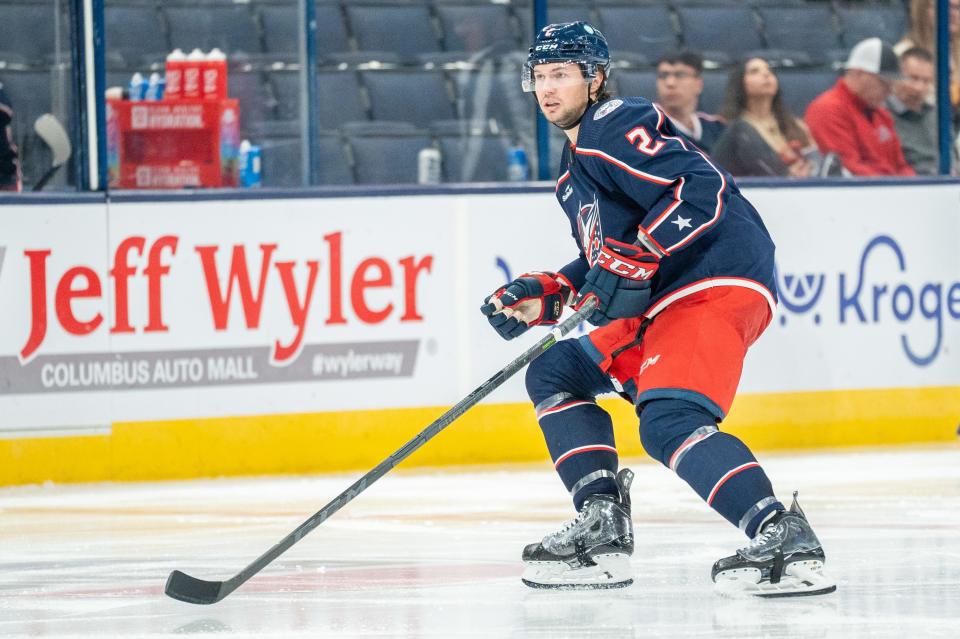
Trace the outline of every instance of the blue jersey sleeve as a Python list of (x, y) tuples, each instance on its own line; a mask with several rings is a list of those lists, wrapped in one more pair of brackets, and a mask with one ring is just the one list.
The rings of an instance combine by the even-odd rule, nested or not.
[(638, 222), (638, 237), (647, 248), (662, 256), (668, 256), (691, 245), (720, 221), (730, 189), (728, 176), (702, 152), (680, 136), (663, 112), (648, 101), (638, 98), (629, 98), (617, 107), (603, 114), (603, 104), (581, 130), (580, 146), (576, 149), (577, 158), (597, 181), (608, 186), (611, 191), (623, 194), (641, 208), (642, 219)]

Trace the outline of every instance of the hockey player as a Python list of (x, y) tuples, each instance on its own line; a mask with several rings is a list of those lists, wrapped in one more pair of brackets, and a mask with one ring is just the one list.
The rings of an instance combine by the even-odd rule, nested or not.
[(788, 510), (774, 495), (771, 483), (749, 449), (739, 439), (718, 429), (733, 400), (746, 351), (769, 324), (776, 305), (773, 244), (757, 212), (741, 194), (731, 177), (682, 137), (661, 110), (642, 97), (612, 99), (604, 89), (610, 69), (608, 47), (602, 34), (584, 21), (546, 26), (537, 36), (523, 68), (522, 88), (534, 93), (545, 118), (567, 134), (555, 194), (567, 217), (580, 254), (556, 272), (527, 272), (486, 298), (481, 311), (500, 335), (508, 340), (537, 325), (556, 323), (564, 307), (595, 296), (599, 304), (588, 320), (599, 328), (580, 339), (562, 341), (530, 364), (525, 383), (555, 466), (579, 513), (569, 524), (523, 550), (526, 585), (549, 588), (609, 588), (632, 584), (629, 559), (634, 543), (628, 492), (633, 473), (619, 468), (610, 416), (595, 401), (596, 396), (614, 391), (635, 404), (640, 421), (640, 437), (646, 451), (685, 480), (715, 511), (745, 532), (750, 541), (733, 555), (715, 562), (713, 581), (764, 596), (828, 593), (836, 588), (823, 574), (824, 552), (796, 499)]

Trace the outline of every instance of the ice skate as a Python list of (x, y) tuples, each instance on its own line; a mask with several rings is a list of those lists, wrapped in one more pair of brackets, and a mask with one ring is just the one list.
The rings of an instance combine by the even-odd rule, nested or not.
[(713, 566), (712, 577), (719, 591), (725, 594), (779, 597), (826, 594), (836, 590), (836, 583), (823, 573), (825, 557), (821, 544), (811, 527), (797, 501), (796, 491), (790, 509), (779, 513), (769, 520), (747, 546), (738, 550), (735, 555), (718, 560)]
[(633, 583), (630, 559), (634, 547), (629, 492), (634, 472), (622, 468), (616, 477), (620, 498), (609, 495), (592, 495), (585, 500), (578, 516), (558, 531), (547, 536), (539, 543), (529, 545), (524, 549), (522, 557), (527, 566), (522, 578), (523, 583), (534, 588), (561, 589), (592, 589), (625, 587)]

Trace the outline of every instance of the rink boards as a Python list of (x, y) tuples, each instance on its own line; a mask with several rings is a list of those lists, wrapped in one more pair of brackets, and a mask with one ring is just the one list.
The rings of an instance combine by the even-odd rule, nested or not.
[[(63, 481), (144, 479), (370, 468), (541, 336), (537, 331), (510, 343), (499, 340), (476, 310), (484, 296), (521, 271), (559, 267), (576, 254), (569, 230), (550, 189), (475, 189), (423, 194), (267, 196), (236, 199), (133, 197), (105, 202), (39, 201), (0, 207), (0, 484)], [(960, 411), (960, 184), (910, 184), (744, 188), (776, 240), (780, 305), (774, 323), (749, 354), (738, 398), (725, 425), (758, 449), (819, 447), (952, 440)], [(540, 460), (547, 454), (523, 389), (521, 373), (406, 462), (427, 465)], [(622, 455), (641, 454), (631, 405), (610, 399)]]

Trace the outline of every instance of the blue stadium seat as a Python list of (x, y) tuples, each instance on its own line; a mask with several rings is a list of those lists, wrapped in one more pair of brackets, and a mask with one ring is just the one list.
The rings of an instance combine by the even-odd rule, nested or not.
[(267, 187), (298, 187), (302, 185), (301, 166), (301, 142), (298, 137), (261, 140), (259, 144), (261, 148), (261, 174), (262, 184)]
[(657, 96), (656, 81), (656, 71), (652, 70), (624, 69), (616, 69), (611, 75), (611, 84), (618, 95), (626, 97), (641, 96), (655, 102)]
[(721, 112), (723, 105), (728, 78), (728, 72), (719, 70), (705, 70), (703, 74), (704, 86), (698, 105), (698, 110), (710, 114), (717, 114)]
[(803, 117), (807, 107), (814, 98), (834, 85), (838, 77), (837, 71), (826, 68), (815, 69), (779, 70), (777, 74), (782, 97), (785, 103), (796, 116)]
[(599, 21), (599, 27), (605, 36), (611, 49), (640, 53), (655, 62), (661, 55), (678, 47), (678, 37), (675, 30), (673, 19), (666, 3), (655, 5), (632, 5), (616, 4), (600, 5), (596, 8)]
[(386, 127), (382, 132), (375, 131), (352, 133), (347, 128), (347, 137), (354, 159), (357, 184), (381, 184), (416, 183), (418, 179), (418, 155), (422, 149), (434, 146), (429, 136), (424, 131), (408, 130), (399, 130), (391, 131)]
[(360, 50), (393, 52), (407, 60), (414, 60), (417, 55), (441, 50), (439, 38), (433, 27), (428, 5), (420, 3), (405, 4), (394, 2), (364, 2), (347, 4), (345, 8), (348, 20)]
[(513, 130), (528, 129), (533, 126), (533, 98), (523, 93), (521, 89), (519, 69), (511, 67), (496, 67), (492, 65), (478, 69), (451, 72), (453, 81), (456, 88), (458, 111), (460, 117), (469, 120), (495, 120), (501, 129)]
[(881, 6), (869, 5), (853, 5), (836, 7), (843, 36), (843, 43), (849, 49), (862, 40), (871, 37), (880, 37), (890, 43), (895, 43), (905, 34), (908, 23), (908, 18), (904, 5)]
[[(452, 2), (436, 2), (435, 9), (442, 31), (445, 50), (453, 52), (463, 52), (468, 55), (482, 51), (488, 47), (493, 46), (514, 50), (521, 46), (516, 37), (507, 5), (501, 4), (456, 1)], [(526, 37), (523, 46), (529, 46)]]
[[(317, 72), (318, 110), (317, 117), (321, 127), (331, 129), (340, 127), (344, 122), (367, 119), (368, 115), (364, 106), (356, 73), (352, 71), (324, 71)], [(295, 120), (299, 118), (300, 82), (298, 71), (284, 70), (277, 70), (269, 72), (269, 77), (276, 101), (276, 117), (281, 120)]]
[(456, 117), (443, 72), (438, 70), (370, 70), (361, 72), (361, 77), (370, 97), (373, 120), (406, 121), (425, 127), (435, 120), (451, 119)]
[(507, 136), (488, 133), (469, 135), (446, 134), (438, 135), (442, 158), (442, 174), (444, 182), (494, 182), (507, 180), (507, 153), (511, 145)]
[(127, 68), (136, 69), (146, 62), (161, 62), (171, 49), (165, 34), (160, 17), (155, 5), (151, 3), (107, 3), (105, 7), (104, 44), (108, 55), (113, 53), (122, 59)]
[(809, 54), (814, 60), (823, 61), (829, 58), (830, 52), (840, 48), (840, 42), (832, 10), (828, 4), (809, 3), (801, 5), (792, 4), (786, 5), (764, 5), (757, 8), (763, 22), (765, 38), (769, 47), (778, 49), (803, 51)]
[(338, 133), (332, 132), (321, 132), (318, 142), (319, 150), (319, 158), (315, 182), (321, 185), (345, 185), (354, 183), (352, 168), (349, 163), (343, 141)]
[(757, 23), (751, 8), (747, 6), (706, 4), (678, 6), (676, 9), (679, 20), (680, 31), (683, 35), (685, 46), (707, 52), (714, 51), (723, 52), (734, 58), (752, 50), (762, 48), (763, 44)]
[(184, 5), (161, 4), (161, 8), (166, 17), (169, 28), (171, 45), (187, 52), (197, 48), (207, 51), (215, 47), (219, 48), (230, 57), (241, 55), (257, 56), (263, 53), (258, 27), (249, 5), (229, 2), (208, 2), (195, 2)]
[[(551, 0), (548, 4), (547, 23), (585, 21), (599, 26), (589, 4), (579, 0)], [(513, 11), (520, 25), (520, 44), (522, 48), (529, 46), (535, 35), (533, 29), (532, 4), (529, 2), (513, 3)]]
[(56, 47), (54, 27), (56, 20), (56, 10), (51, 2), (28, 2), (4, 3), (0, 4), (0, 26), (2, 33), (0, 40), (0, 60), (9, 60), (41, 65), (51, 60)]
[(230, 69), (228, 77), (228, 92), (230, 97), (239, 100), (241, 131), (245, 132), (255, 128), (262, 122), (275, 119), (274, 104), (267, 87), (266, 79), (260, 70), (248, 70)]
[(14, 135), (16, 140), (21, 140), (33, 131), (33, 124), (37, 117), (52, 110), (54, 88), (53, 84), (54, 78), (49, 70), (30, 70), (22, 71), (6, 69), (0, 71), (0, 78), (14, 111), (13, 124)]
[[(298, 6), (295, 2), (287, 4), (260, 4), (258, 11), (263, 28), (265, 49), (269, 56), (282, 60), (297, 60), (299, 56), (299, 31)], [(316, 37), (316, 50), (321, 59), (332, 53), (346, 52), (351, 50), (340, 4), (329, 1), (315, 2), (315, 14), (317, 26)]]

